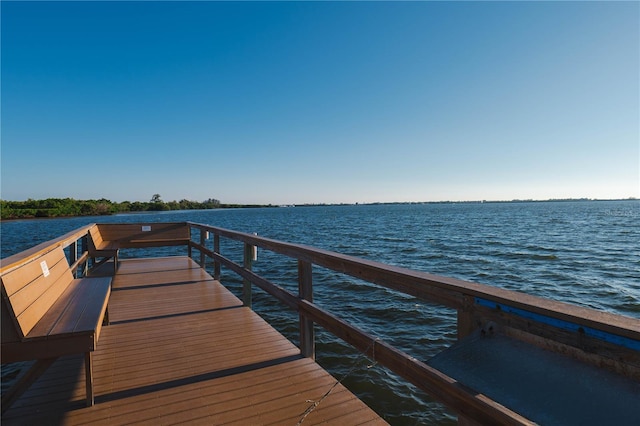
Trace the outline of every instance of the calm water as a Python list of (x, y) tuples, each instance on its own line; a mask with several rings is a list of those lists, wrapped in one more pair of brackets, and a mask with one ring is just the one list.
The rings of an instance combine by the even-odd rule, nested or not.
[[(300, 243), (409, 268), (515, 290), (633, 317), (640, 318), (640, 201), (611, 202), (504, 203), (353, 206), (337, 206), (175, 212), (102, 217), (8, 222), (0, 225), (2, 258), (92, 222), (193, 221), (296, 243)], [(420, 359), (426, 360), (455, 340), (455, 313), (398, 293), (315, 267), (314, 272), (314, 300), (323, 307)], [(456, 419), (441, 406), (385, 369), (375, 365), (342, 342), (320, 331), (317, 337), (317, 360), (393, 425), (454, 424)], [(296, 289), (297, 268), (295, 261), (260, 250), (259, 259), (254, 265), (255, 271), (285, 288)], [(297, 317), (256, 289), (253, 308), (293, 341), (297, 340)], [(241, 263), (242, 249), (236, 242), (222, 245), (222, 253)], [(239, 280), (223, 270), (222, 282), (239, 296), (241, 285)], [(123, 257), (141, 255), (133, 251), (124, 251)], [(156, 254), (170, 254), (171, 249), (154, 250)]]

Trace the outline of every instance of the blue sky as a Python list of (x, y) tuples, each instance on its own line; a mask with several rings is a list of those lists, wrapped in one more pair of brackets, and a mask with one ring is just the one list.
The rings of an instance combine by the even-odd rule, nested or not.
[(333, 203), (586, 197), (591, 198), (640, 197), (640, 4), (636, 2), (409, 2), (290, 3), (206, 2), (73, 2), (15, 3), (2, 1), (1, 119), (1, 198), (12, 200), (59, 197), (147, 201), (157, 192), (166, 200), (219, 198), (223, 203)]

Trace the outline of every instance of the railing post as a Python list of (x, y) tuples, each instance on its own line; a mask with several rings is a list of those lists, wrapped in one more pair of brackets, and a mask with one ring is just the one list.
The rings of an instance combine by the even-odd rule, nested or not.
[[(83, 254), (84, 256), (84, 253), (88, 252), (88, 239), (87, 235), (85, 235), (80, 239), (81, 243), (80, 247)], [(89, 261), (88, 257), (83, 263), (82, 274), (83, 278), (84, 277), (88, 275)]]
[[(220, 280), (221, 270), (221, 266), (219, 261), (215, 259), (214, 260), (214, 279), (219, 281)], [(220, 254), (220, 238), (219, 234), (214, 234), (214, 253)]]
[(474, 297), (466, 295), (463, 298), (463, 307), (457, 310), (457, 335), (458, 341), (469, 335), (473, 333), (477, 326), (474, 322)]
[[(308, 358), (315, 359), (315, 340), (314, 325), (313, 321), (309, 319), (302, 313), (300, 313), (300, 347), (301, 355)], [(298, 260), (298, 283), (299, 297), (309, 302), (313, 302), (312, 269), (312, 264), (302, 260)]]
[[(204, 247), (205, 246), (206, 236), (206, 232), (204, 229), (200, 229), (200, 245)], [(205, 258), (205, 254), (201, 249), (200, 252), (200, 264), (202, 268), (206, 270)]]
[[(246, 279), (243, 279), (243, 305), (252, 308), (252, 291), (251, 282)], [(243, 265), (245, 269), (251, 271), (252, 267), (253, 251), (253, 246), (248, 243), (244, 243), (244, 260)]]
[[(77, 255), (78, 245), (77, 240), (72, 243), (69, 246), (70, 255), (69, 258), (70, 265), (72, 265), (76, 262), (78, 257)], [(77, 268), (75, 268), (72, 272), (74, 278), (77, 278)]]

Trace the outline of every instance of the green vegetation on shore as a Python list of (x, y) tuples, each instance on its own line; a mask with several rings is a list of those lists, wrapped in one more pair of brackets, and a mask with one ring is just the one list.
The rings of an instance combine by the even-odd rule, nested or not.
[(186, 200), (163, 202), (159, 194), (155, 194), (149, 202), (130, 201), (114, 202), (106, 199), (92, 200), (77, 200), (70, 198), (50, 198), (42, 200), (29, 199), (25, 201), (14, 201), (0, 200), (0, 218), (4, 220), (34, 218), (50, 218), (84, 216), (111, 215), (119, 213), (157, 211), (186, 210), (249, 207), (263, 207), (251, 205), (231, 205), (223, 204), (217, 199), (211, 199), (201, 202)]
[[(265, 205), (259, 204), (224, 204), (216, 199), (211, 199), (201, 202), (186, 200), (163, 202), (159, 194), (155, 194), (149, 202), (130, 201), (114, 202), (106, 199), (92, 200), (77, 200), (70, 198), (50, 198), (42, 200), (10, 201), (0, 199), (0, 220), (6, 220), (40, 218), (50, 218), (88, 216), (108, 215), (121, 213), (181, 210), (199, 210), (208, 209), (278, 207), (272, 204)], [(411, 202), (382, 202), (364, 203), (360, 205), (427, 204), (452, 204), (503, 203), (578, 202), (617, 201), (636, 201), (635, 196), (627, 199), (613, 199), (603, 200), (599, 199), (577, 198), (538, 200), (531, 199), (463, 201), (433, 201)], [(319, 203), (315, 204), (306, 204), (284, 205), (282, 207), (319, 207), (333, 205), (356, 205), (360, 203), (348, 203), (334, 204)]]

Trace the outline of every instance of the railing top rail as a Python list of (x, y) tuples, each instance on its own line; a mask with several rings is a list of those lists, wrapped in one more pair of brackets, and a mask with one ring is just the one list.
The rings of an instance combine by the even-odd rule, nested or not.
[[(251, 234), (234, 231), (199, 223), (184, 222), (189, 226), (265, 249), (293, 258), (304, 261), (392, 289), (456, 309), (464, 309), (465, 298), (480, 298), (531, 312), (633, 339), (640, 340), (640, 319), (615, 314), (552, 300), (514, 291), (389, 265), (374, 261), (355, 257), (305, 245), (283, 242)], [(90, 228), (96, 225), (92, 223), (72, 231), (64, 235), (3, 259), (0, 265), (0, 274), (6, 273), (59, 246), (65, 248), (87, 234)]]
[(66, 248), (67, 247), (79, 239), (86, 235), (91, 227), (96, 226), (93, 223), (71, 231), (57, 238), (44, 242), (24, 251), (15, 254), (1, 260), (0, 271), (0, 275), (4, 274), (16, 268), (17, 268), (35, 258), (58, 247)]
[(223, 237), (254, 245), (290, 257), (317, 265), (430, 301), (435, 301), (451, 308), (464, 309), (465, 297), (480, 298), (538, 314), (637, 340), (640, 340), (640, 319), (606, 312), (509, 290), (486, 285), (385, 264), (304, 245), (279, 241), (251, 234), (233, 231), (208, 225), (189, 222), (190, 226), (217, 234)]

